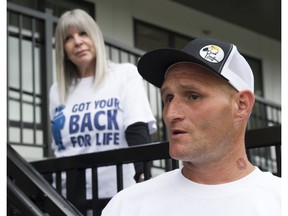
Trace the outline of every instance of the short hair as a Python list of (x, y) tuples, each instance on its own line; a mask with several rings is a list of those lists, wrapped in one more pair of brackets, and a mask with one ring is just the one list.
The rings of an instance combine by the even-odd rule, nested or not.
[(60, 97), (61, 102), (64, 103), (66, 101), (68, 89), (72, 82), (76, 81), (80, 74), (78, 73), (77, 68), (67, 57), (64, 48), (64, 42), (66, 37), (69, 32), (70, 27), (76, 28), (77, 30), (86, 32), (92, 41), (94, 45), (96, 52), (96, 67), (94, 73), (94, 84), (95, 88), (104, 78), (107, 70), (107, 65), (108, 59), (106, 55), (106, 50), (104, 41), (103, 36), (101, 30), (93, 18), (89, 14), (84, 11), (80, 9), (76, 9), (69, 11), (65, 12), (60, 18), (57, 25), (55, 33), (55, 39), (56, 61), (56, 80), (57, 80)]

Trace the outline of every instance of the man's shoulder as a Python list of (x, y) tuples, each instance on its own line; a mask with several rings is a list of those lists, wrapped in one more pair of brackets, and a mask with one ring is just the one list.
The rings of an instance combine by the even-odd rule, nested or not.
[(279, 177), (275, 175), (268, 171), (264, 171), (260, 170), (257, 166), (256, 171), (257, 178), (260, 178), (265, 181), (269, 181), (277, 183), (281, 183), (281, 177)]
[(276, 176), (270, 172), (264, 171), (262, 171), (258, 168), (257, 167), (256, 174), (255, 172), (256, 176), (254, 183), (258, 185), (258, 187), (262, 189), (263, 190), (265, 190), (276, 193), (281, 193), (281, 186), (282, 178)]

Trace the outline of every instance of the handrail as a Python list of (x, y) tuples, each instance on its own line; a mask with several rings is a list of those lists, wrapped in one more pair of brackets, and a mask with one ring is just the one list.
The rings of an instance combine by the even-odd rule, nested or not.
[(281, 105), (271, 101), (272, 100), (268, 100), (262, 97), (255, 95), (255, 101), (265, 104), (269, 105), (270, 106), (275, 108), (276, 109), (282, 110), (281, 109)]
[[(143, 161), (162, 159), (170, 159), (169, 150), (169, 145), (168, 141), (162, 141), (153, 143), (140, 145), (127, 148), (118, 149), (101, 152), (91, 153), (83, 155), (78, 155), (66, 157), (58, 158), (52, 158), (39, 161), (31, 162), (31, 163), (37, 170), (41, 170), (41, 173), (59, 172), (60, 171), (72, 169), (80, 169), (87, 168), (88, 163), (90, 167), (111, 165), (114, 164), (119, 164)], [(248, 149), (264, 147), (275, 146), (281, 146), (281, 126), (276, 126), (260, 129), (256, 129), (246, 132), (246, 148)], [(69, 158), (69, 163), (67, 159), (67, 158)], [(47, 165), (49, 162), (49, 168)]]
[(123, 51), (124, 52), (133, 54), (140, 57), (141, 56), (145, 54), (145, 51), (142, 50), (134, 47), (128, 46), (124, 44), (109, 37), (105, 36), (104, 37), (103, 35), (104, 39), (106, 45), (114, 47)]
[[(27, 16), (32, 16), (33, 14), (33, 17), (41, 19), (45, 19), (47, 15), (47, 14), (44, 13), (27, 7), (24, 7), (12, 2), (7, 2), (7, 7), (8, 9), (18, 13), (23, 14)], [(59, 18), (55, 16), (52, 15), (51, 17), (54, 22), (57, 22)]]
[[(47, 197), (57, 207), (66, 215), (77, 216), (81, 216), (82, 214), (70, 203), (61, 196), (46, 180), (39, 172), (35, 170), (35, 168), (24, 159), (8, 144), (7, 147), (7, 152), (8, 164), (16, 166), (23, 175), (27, 178), (41, 191), (42, 191), (44, 197)], [(8, 177), (13, 179), (13, 171), (10, 166), (10, 168), (8, 168), (8, 174), (7, 172)], [(8, 186), (11, 188), (12, 185), (10, 185), (8, 180)], [(17, 182), (16, 180), (16, 184), (17, 186)], [(26, 202), (28, 202), (27, 199)]]
[[(282, 169), (282, 165), (281, 144), (281, 125), (277, 125), (275, 126), (258, 129), (248, 130), (245, 135), (246, 147), (247, 150), (265, 148), (273, 146), (275, 147), (275, 152), (276, 156), (275, 160), (275, 164), (277, 168), (274, 174), (278, 175), (276, 176), (281, 176)], [(268, 158), (265, 159), (268, 161)]]
[[(166, 141), (161, 142), (157, 142), (153, 143), (134, 146), (126, 148), (117, 149), (100, 152), (89, 153), (84, 155), (78, 155), (66, 157), (58, 158), (51, 158), (43, 160), (31, 162), (31, 163), (37, 170), (41, 170), (41, 173), (45, 173), (58, 172), (65, 170), (76, 169), (80, 169), (92, 167), (98, 167), (118, 164), (122, 164), (134, 162), (153, 160), (162, 159), (166, 159), (170, 158), (169, 153), (168, 147), (169, 143)], [(89, 164), (89, 167), (86, 166)], [(46, 165), (49, 164), (49, 166)]]
[(7, 193), (8, 197), (18, 204), (23, 211), (24, 214), (27, 214), (31, 216), (45, 216), (45, 214), (28, 198), (23, 191), (16, 186), (12, 181), (11, 179), (7, 177)]
[(247, 149), (260, 148), (265, 147), (276, 146), (281, 146), (281, 125), (276, 125), (278, 126), (266, 127), (268, 128), (255, 129), (246, 131), (245, 137), (246, 143), (245, 142), (246, 148)]

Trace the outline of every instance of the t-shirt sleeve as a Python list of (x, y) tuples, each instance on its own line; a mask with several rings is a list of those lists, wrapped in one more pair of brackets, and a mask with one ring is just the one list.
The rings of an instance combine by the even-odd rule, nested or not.
[(127, 78), (125, 84), (125, 101), (124, 108), (125, 112), (124, 116), (125, 126), (125, 130), (130, 125), (137, 122), (143, 122), (148, 124), (149, 128), (149, 133), (152, 134), (157, 130), (156, 121), (151, 109), (151, 107), (144, 87), (144, 83), (142, 78), (138, 72), (136, 66), (131, 64), (126, 64), (127, 70)]
[(109, 216), (122, 215), (121, 211), (122, 201), (124, 200), (118, 197), (123, 193), (121, 191), (113, 197), (108, 203), (102, 211), (101, 216)]
[[(49, 95), (49, 111), (50, 121), (52, 121), (54, 117), (56, 112), (56, 108), (60, 106), (60, 97), (58, 92), (57, 85), (55, 82), (50, 88)], [(52, 149), (54, 149), (56, 148), (55, 139), (54, 141), (53, 131), (51, 135), (52, 140), (52, 144), (51, 145)], [(52, 127), (52, 124), (49, 125)]]
[(50, 88), (49, 97), (49, 112), (50, 120), (52, 120), (55, 114), (55, 110), (60, 104), (60, 97), (58, 92), (57, 85), (55, 82)]

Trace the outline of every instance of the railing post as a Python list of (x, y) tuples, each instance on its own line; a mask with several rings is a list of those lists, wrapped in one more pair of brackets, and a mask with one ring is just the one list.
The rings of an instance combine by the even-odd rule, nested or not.
[(53, 11), (50, 9), (45, 9), (45, 13), (46, 17), (45, 22), (45, 37), (44, 54), (42, 63), (43, 63), (42, 72), (43, 70), (42, 77), (43, 75), (42, 82), (42, 89), (43, 93), (42, 102), (42, 114), (43, 130), (43, 134), (44, 144), (46, 148), (44, 148), (44, 156), (49, 157), (53, 156), (53, 154), (51, 146), (52, 141), (51, 134), (50, 120), (49, 111), (49, 94), (50, 86), (52, 85), (53, 81), (53, 61), (52, 57), (53, 45), (52, 39), (53, 41)]

